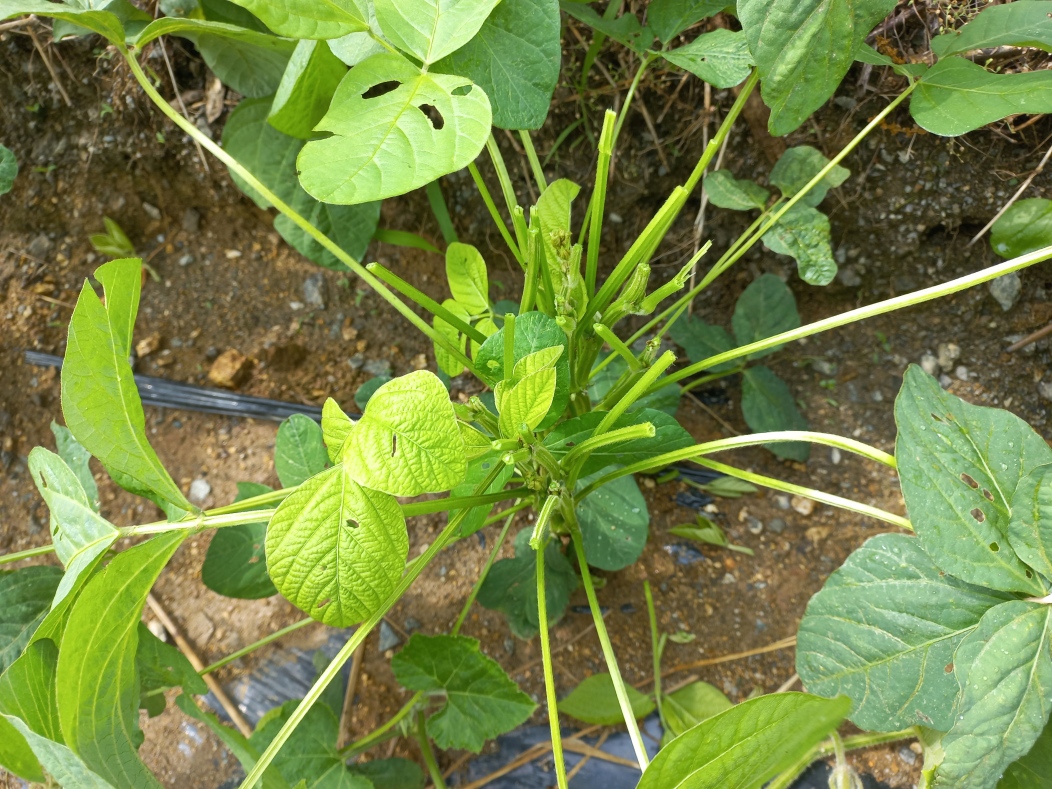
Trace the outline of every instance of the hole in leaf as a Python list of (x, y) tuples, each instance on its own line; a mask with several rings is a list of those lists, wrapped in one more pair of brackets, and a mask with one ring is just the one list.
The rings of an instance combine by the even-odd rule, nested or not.
[(469, 84), (454, 88), (451, 92), (452, 95), (457, 96), (464, 96), (469, 94), (472, 90), (474, 86), (473, 84)]
[(258, 563), (259, 559), (259, 557), (258, 556), (254, 556), (250, 558), (248, 562), (249, 564), (253, 564)]
[(438, 109), (432, 105), (428, 104), (421, 104), (418, 108), (428, 119), (435, 130), (441, 130), (444, 126), (444, 119)]
[(970, 511), (971, 516), (978, 522), (981, 523), (985, 522), (986, 518), (985, 514), (979, 508), (975, 508)]
[(570, 441), (568, 441), (563, 445), (567, 448), (571, 448), (575, 446), (577, 442)]
[(944, 667), (944, 671), (948, 674), (953, 672), (954, 670), (954, 664), (951, 662)]
[(930, 415), (934, 420), (940, 423), (944, 421), (937, 415), (933, 412)]
[(990, 550), (994, 552), (999, 552), (999, 544), (996, 542), (991, 542), (989, 546)]
[(1025, 574), (1028, 579), (1033, 578), (1033, 572), (1028, 568), (1025, 569)]
[(318, 603), (317, 608), (322, 608), (329, 604), (331, 602), (331, 598), (328, 598)]
[(390, 456), (395, 457), (397, 450), (397, 434), (392, 434), (392, 452)]
[(401, 83), (397, 81), (391, 80), (378, 83), (365, 91), (362, 95), (362, 99), (370, 99), (380, 97), (397, 89)]
[(959, 478), (966, 484), (973, 489), (979, 489), (979, 484), (971, 476), (966, 473), (962, 473)]
[(993, 494), (989, 490), (984, 488), (983, 490), (983, 494), (986, 499), (992, 502), (994, 499)]

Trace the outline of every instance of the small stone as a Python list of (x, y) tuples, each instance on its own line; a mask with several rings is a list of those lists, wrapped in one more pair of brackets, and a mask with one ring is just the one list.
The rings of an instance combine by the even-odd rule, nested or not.
[(775, 502), (778, 507), (783, 510), (789, 510), (791, 505), (790, 496), (783, 494), (778, 494), (774, 496)]
[(161, 338), (159, 334), (155, 333), (146, 337), (138, 342), (135, 347), (137, 356), (141, 358), (149, 355), (157, 351), (161, 343)]
[(422, 626), (420, 621), (412, 616), (408, 616), (405, 620), (404, 625), (404, 629), (408, 632), (412, 632), (419, 629)]
[(853, 288), (861, 286), (862, 282), (862, 278), (853, 266), (844, 266), (839, 269), (837, 276), (838, 281), (844, 286)]
[(411, 360), (411, 364), (414, 370), (422, 370), (427, 368), (428, 364), (427, 356), (423, 353), (419, 353)]
[(188, 253), (182, 256), (178, 260), (178, 264), (183, 267), (188, 266), (194, 262), (194, 256)]
[(150, 620), (147, 625), (148, 628), (153, 635), (163, 642), (168, 642), (168, 635), (163, 625), (158, 620)]
[(836, 374), (836, 365), (824, 359), (816, 359), (811, 362), (811, 365), (814, 370), (820, 374), (828, 377)]
[(182, 229), (189, 234), (197, 234), (200, 229), (201, 214), (193, 208), (187, 208), (183, 214), (181, 222)]
[(312, 275), (306, 279), (302, 287), (303, 297), (306, 304), (310, 309), (325, 310), (324, 291), (325, 280), (320, 272)]
[(813, 512), (814, 506), (814, 501), (811, 499), (799, 496), (793, 496), (790, 503), (793, 510), (804, 516), (808, 516)]
[(506, 637), (503, 641), (503, 645), (504, 649), (508, 655), (513, 655), (516, 647), (514, 639), (510, 637)]
[(251, 374), (252, 360), (245, 356), (235, 349), (229, 349), (218, 356), (212, 364), (208, 374), (209, 381), (218, 386), (230, 389), (236, 389), (248, 379)]
[(767, 629), (767, 624), (759, 619), (755, 619), (755, 628), (757, 632), (761, 632)]
[(197, 611), (188, 618), (186, 622), (186, 633), (192, 643), (199, 648), (206, 645), (215, 631), (215, 626), (206, 614), (201, 611)]
[(965, 381), (969, 381), (969, 372), (967, 367), (963, 366), (957, 366), (953, 374), (960, 380)]
[(870, 396), (872, 401), (878, 403), (883, 402), (884, 398), (883, 392), (878, 389), (872, 391)]
[(367, 373), (373, 376), (389, 376), (391, 372), (391, 366), (390, 361), (382, 359), (375, 359), (364, 362), (362, 369)]
[(946, 374), (941, 374), (939, 378), (940, 385), (944, 390), (950, 387), (952, 383), (952, 379)]
[(1052, 380), (1044, 380), (1038, 383), (1038, 389), (1039, 393), (1045, 400), (1052, 400)]
[(41, 233), (32, 240), (26, 249), (29, 256), (38, 259), (45, 259), (53, 244), (46, 234)]
[(805, 537), (817, 546), (826, 538), (827, 538), (831, 530), (829, 526), (815, 526), (805, 530)]
[(934, 355), (930, 353), (924, 353), (920, 360), (920, 365), (924, 372), (933, 377), (939, 372), (939, 365), (938, 358)]
[(940, 367), (945, 373), (951, 370), (955, 365), (956, 360), (960, 357), (961, 349), (956, 343), (943, 343), (938, 346), (937, 353), (937, 360)]
[(348, 359), (348, 365), (354, 370), (361, 369), (365, 362), (364, 356), (360, 353), (358, 353)]
[(302, 310), (305, 306), (303, 302), (297, 301), (290, 301), (289, 304), (289, 308), (294, 311)]
[(838, 448), (834, 447), (830, 451), (830, 461), (835, 465), (839, 465), (842, 459), (842, 453)]
[(1022, 285), (1020, 275), (1016, 272), (1012, 272), (991, 281), (988, 285), (989, 292), (999, 304), (1004, 312), (1008, 312), (1017, 302), (1021, 292)]
[(764, 528), (764, 523), (759, 519), (749, 515), (746, 519), (747, 528), (750, 533), (754, 535), (758, 535), (762, 533)]
[(189, 497), (194, 504), (201, 504), (207, 499), (211, 492), (211, 484), (205, 479), (200, 477), (193, 480), (190, 487)]
[(909, 747), (903, 746), (898, 749), (898, 755), (900, 759), (908, 765), (914, 765), (917, 760), (917, 756)]
[(242, 257), (242, 251), (235, 249), (228, 249), (224, 251), (224, 256), (229, 260), (233, 260)]
[(776, 534), (781, 534), (785, 529), (787, 524), (782, 518), (774, 518), (768, 523), (767, 528), (772, 532)]
[(152, 219), (156, 221), (161, 219), (161, 212), (159, 208), (149, 203), (144, 201), (142, 207), (145, 213)]
[(735, 575), (731, 573), (726, 573), (723, 577), (721, 582), (726, 585), (733, 584), (737, 582)]
[(383, 653), (393, 649), (401, 644), (401, 639), (391, 626), (386, 621), (382, 621), (380, 626), (379, 643), (379, 651)]

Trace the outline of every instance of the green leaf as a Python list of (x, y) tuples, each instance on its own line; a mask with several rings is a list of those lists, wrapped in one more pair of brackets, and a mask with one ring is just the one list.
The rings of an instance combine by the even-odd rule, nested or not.
[(941, 569), (971, 584), (1002, 590), (1044, 595), (1044, 587), (1011, 550), (1007, 536), (1011, 516), (1010, 503), (1019, 481), (1038, 466), (1052, 463), (1052, 450), (1024, 421), (1007, 411), (971, 405), (942, 390), (938, 382), (915, 366), (908, 367), (894, 408), (897, 426), (896, 453), (900, 483), (908, 514), (926, 552)]
[(299, 39), (331, 39), (357, 32), (366, 31), (370, 28), (357, 3), (352, 0), (232, 0), (238, 5), (250, 11), (278, 35)]
[(463, 481), (466, 471), (463, 441), (447, 391), (436, 375), (426, 371), (416, 371), (384, 384), (372, 395), (361, 418), (350, 433), (344, 447), (343, 462), (347, 474), (362, 485), (397, 496), (416, 496), (422, 493), (447, 491)]
[(322, 428), (310, 418), (302, 414), (294, 414), (282, 422), (276, 437), (274, 462), (277, 475), (283, 487), (295, 487), (326, 468), (328, 461), (328, 455), (323, 438)]
[(832, 254), (830, 222), (827, 216), (813, 207), (798, 203), (788, 210), (762, 238), (764, 245), (773, 252), (791, 256), (796, 260), (800, 277), (809, 284), (823, 286), (832, 283), (837, 271), (837, 266)]
[[(434, 341), (433, 346), (438, 368), (451, 377), (459, 376), (464, 370), (464, 363), (459, 359), (455, 357), (443, 346)], [(466, 351), (468, 338), (455, 327), (436, 315), (433, 321), (433, 326), (438, 333), (447, 338), (464, 353)], [(441, 304), (454, 315), (469, 324), (471, 315), (464, 306), (454, 299), (447, 299)]]
[(642, 777), (637, 789), (707, 789), (714, 786), (723, 789), (753, 789), (788, 767), (837, 728), (850, 707), (850, 701), (845, 697), (829, 700), (807, 694), (791, 692), (765, 695), (739, 704), (702, 722), (675, 739), (660, 751)]
[(135, 658), (139, 624), (146, 596), (162, 569), (186, 536), (182, 531), (157, 536), (118, 555), (89, 581), (73, 606), (62, 641), (57, 670), (57, 697), (62, 731), (66, 744), (95, 772), (117, 786), (155, 787), (161, 786), (135, 752), (143, 737), (138, 726), (138, 687)]
[(752, 70), (753, 62), (744, 32), (718, 29), (704, 33), (687, 45), (660, 53), (666, 60), (682, 68), (718, 89), (734, 87), (746, 79)]
[(504, 672), (500, 665), (479, 651), (479, 642), (471, 637), (445, 635), (429, 636), (414, 634), (390, 662), (398, 683), (410, 689), (444, 697), (446, 702), (439, 711), (427, 718), (428, 735), (443, 749), (462, 748), (477, 754), (486, 741), (509, 731), (528, 720), (537, 706)]
[(431, 67), (431, 71), (459, 75), (470, 79), (485, 91), (491, 101), (494, 126), (508, 129), (539, 129), (544, 122), (559, 75), (561, 57), (559, 0), (500, 0), (477, 33), (469, 42)]
[(426, 66), (447, 56), (466, 44), (476, 35), (499, 0), (454, 0), (440, 3), (436, 0), (374, 0), (376, 18), (386, 37), (398, 48), (416, 57)]
[(1009, 764), (1029, 752), (1047, 723), (1052, 702), (1052, 659), (1049, 654), (1052, 621), (1048, 606), (1017, 600), (1004, 603), (988, 611), (977, 628), (959, 647), (953, 663), (962, 689), (962, 697), (953, 728), (942, 739), (945, 758), (937, 770), (935, 786), (959, 789), (981, 789), (995, 785)]
[(696, 681), (662, 698), (662, 710), (671, 736), (676, 737), (701, 722), (732, 707), (732, 702), (719, 690), (711, 684), (700, 681)]
[[(502, 490), (514, 474), (514, 466), (503, 464), (501, 453), (491, 450), (468, 463), (465, 481), (451, 490), (450, 497), (471, 496), (491, 472), (495, 463), (501, 463), (504, 467), (484, 493), (494, 493)], [(483, 505), (472, 508), (461, 522), (458, 532), (461, 538), (467, 537), (481, 529), (493, 505)], [(460, 510), (451, 510), (447, 516), (451, 519), (458, 514)]]
[(663, 44), (667, 44), (675, 37), (703, 19), (713, 16), (729, 5), (729, 0), (655, 0), (647, 6), (647, 19), (648, 25)]
[[(576, 512), (581, 528), (585, 552), (589, 565), (605, 571), (617, 571), (634, 564), (641, 556), (647, 540), (650, 517), (646, 503), (633, 477), (626, 476), (611, 481), (598, 489), (577, 505)], [(598, 472), (582, 479), (578, 483), (581, 488), (602, 474)]]
[(27, 567), (14, 571), (0, 573), (0, 676), (13, 664), (29, 643), (33, 634), (48, 612), (63, 573), (59, 568), (44, 565)]
[[(231, 114), (224, 128), (222, 138), (224, 149), (255, 175), (260, 181), (353, 257), (358, 260), (364, 253), (379, 221), (380, 203), (369, 203), (358, 206), (332, 206), (314, 200), (299, 185), (296, 174), (296, 158), (303, 146), (303, 141), (281, 133), (271, 126), (267, 120), (271, 105), (270, 99), (243, 100)], [(289, 244), (306, 257), (325, 267), (338, 270), (348, 270), (343, 263), (284, 215), (275, 218), (275, 228)], [(240, 189), (263, 209), (270, 204), (231, 171), (231, 176)]]
[[(655, 427), (655, 435), (651, 438), (642, 438), (602, 447), (592, 452), (580, 471), (580, 475), (588, 475), (612, 465), (629, 465), (650, 459), (664, 453), (691, 446), (694, 442), (693, 438), (675, 419), (664, 412), (648, 408), (628, 412), (616, 420), (609, 429), (613, 430), (648, 422)], [(559, 461), (574, 447), (593, 435), (595, 429), (605, 416), (606, 412), (592, 411), (561, 423), (545, 438), (544, 444)]]
[[(798, 410), (788, 385), (767, 367), (759, 365), (744, 370), (742, 381), (742, 413), (747, 424), (754, 432), (764, 432), (788, 430), (808, 430), (807, 420)], [(810, 445), (805, 442), (783, 442), (764, 446), (778, 457), (803, 462), (809, 457)]]
[(1047, 723), (1044, 730), (1031, 749), (1026, 755), (1009, 765), (1002, 778), (997, 784), (997, 789), (1028, 789), (1052, 785), (1052, 728)]
[(747, 179), (737, 179), (727, 170), (717, 170), (705, 175), (703, 182), (704, 188), (712, 204), (718, 207), (736, 210), (764, 209), (771, 193), (766, 189)]
[(931, 40), (931, 51), (940, 58), (954, 54), (981, 49), (990, 49), (1003, 46), (1033, 47), (1052, 52), (1052, 18), (1048, 17), (1049, 9), (1042, 0), (1020, 0), (1003, 6), (989, 6), (962, 27), (935, 37)]
[[(127, 0), (68, 0), (65, 5), (83, 9), (108, 12), (116, 17), (123, 27), (126, 37), (132, 38), (152, 20), (152, 15), (146, 13)], [(94, 30), (69, 19), (56, 18), (52, 26), (52, 37), (56, 42), (70, 38), (90, 35)]]
[[(323, 437), (329, 460), (333, 463), (338, 463), (341, 456), (343, 444), (355, 424), (332, 397), (326, 399), (323, 405), (321, 423)], [(364, 406), (360, 406), (363, 411)]]
[(151, 499), (171, 517), (193, 509), (161, 463), (146, 437), (144, 413), (128, 359), (141, 285), (141, 263), (137, 258), (110, 261), (96, 270), (95, 277), (102, 283), (106, 298), (105, 306), (90, 285), (85, 283), (70, 322), (68, 342), (61, 377), (61, 402), (66, 424), (79, 443), (101, 462), (117, 484), (131, 492)]
[[(259, 599), (269, 597), (277, 593), (267, 571), (265, 544), (267, 528), (266, 522), (245, 524), (218, 529), (212, 537), (201, 571), (202, 582), (210, 589), (224, 596), (242, 599)], [(272, 491), (269, 486), (247, 482), (238, 482), (236, 502)]]
[(489, 101), (483, 90), (461, 77), (424, 72), (400, 55), (385, 53), (373, 55), (352, 69), (337, 88), (329, 110), (315, 129), (332, 135), (306, 144), (297, 159), (301, 185), (309, 194), (327, 203), (356, 204), (402, 194), (466, 166), (479, 155), (490, 131), (491, 113)]
[[(754, 280), (743, 292), (736, 302), (732, 320), (732, 329), (739, 345), (746, 345), (800, 327), (800, 318), (792, 292), (782, 280), (773, 274), (766, 273)], [(761, 358), (777, 351), (783, 346), (776, 347), (750, 354), (747, 358), (754, 359)]]
[[(222, 22), (261, 32), (268, 33), (269, 29), (260, 19), (250, 12), (228, 0), (196, 0), (196, 4), (200, 7), (205, 19), (218, 22)], [(179, 15), (165, 12), (168, 16)], [(182, 14), (186, 17), (191, 14)]]
[[(530, 639), (539, 631), (537, 607), (536, 554), (529, 544), (532, 529), (527, 528), (519, 532), (515, 540), (515, 558), (499, 560), (492, 566), (481, 587), (478, 596), (478, 603), (487, 609), (501, 611), (505, 616), (512, 631), (519, 638)], [(554, 625), (565, 612), (571, 594), (577, 588), (578, 578), (571, 564), (560, 550), (557, 541), (551, 541), (545, 549), (545, 584), (547, 609), (550, 622)]]
[(51, 428), (56, 440), (58, 455), (75, 474), (87, 496), (89, 504), (94, 511), (99, 512), (99, 498), (97, 486), (89, 465), (91, 456), (76, 440), (67, 428), (52, 420)]
[(364, 411), (370, 399), (381, 386), (392, 380), (391, 376), (385, 375), (379, 375), (371, 378), (360, 385), (356, 391), (354, 398), (355, 403), (360, 411)]
[[(676, 536), (720, 547), (724, 547), (737, 552), (752, 556), (755, 552), (747, 547), (730, 543), (722, 529), (717, 523), (703, 516), (698, 513), (694, 525), (685, 524), (669, 529), (669, 533)], [(704, 486), (705, 491), (709, 493), (708, 486)]]
[(445, 265), (446, 275), (453, 298), (472, 316), (489, 313), (488, 280), (486, 265), (479, 251), (472, 245), (455, 242), (449, 245), (446, 251), (446, 261)]
[[(591, 675), (577, 685), (571, 693), (558, 702), (558, 711), (585, 723), (596, 725), (616, 725), (623, 722), (623, 716), (610, 674), (605, 672)], [(637, 719), (644, 718), (655, 710), (655, 703), (651, 697), (640, 692), (631, 686), (625, 686), (633, 713)]]
[(25, 651), (0, 677), (0, 713), (16, 715), (36, 733), (58, 742), (62, 741), (56, 698), (56, 676), (58, 648), (51, 639), (38, 639), (28, 646)]
[[(535, 430), (545, 418), (551, 408), (556, 389), (557, 372), (554, 366), (547, 366), (529, 374), (513, 383), (506, 379), (498, 383), (495, 393), (499, 414), (499, 425), (502, 435), (509, 438), (517, 437), (523, 424), (529, 432)], [(561, 345), (556, 347), (561, 355), (562, 349)], [(529, 360), (533, 355), (525, 357), (523, 361)], [(549, 348), (536, 353), (544, 354)]]
[(274, 97), (268, 120), (273, 127), (287, 135), (302, 139), (309, 139), (313, 134), (314, 127), (324, 115), (339, 83), (347, 72), (347, 68), (332, 52), (327, 44), (305, 39), (298, 43), (290, 59)]
[(114, 789), (113, 785), (88, 768), (83, 761), (66, 746), (43, 737), (33, 731), (20, 719), (12, 715), (2, 715), (3, 720), (26, 740), (35, 755), (51, 777), (61, 786), (79, 789)]
[(759, 71), (763, 101), (772, 109), (768, 129), (777, 136), (793, 131), (833, 94), (853, 62), (854, 54), (874, 25), (885, 18), (895, 7), (895, 0), (738, 0), (737, 12)]
[(958, 644), (976, 628), (985, 611), (1007, 599), (1005, 595), (966, 584), (939, 570), (912, 535), (886, 534), (872, 538), (851, 554), (842, 567), (833, 573), (808, 605), (798, 633), (797, 670), (806, 688), (822, 696), (847, 695), (854, 703), (851, 720), (865, 730), (890, 731), (920, 724), (944, 732), (953, 725), (958, 683), (951, 669)]
[[(810, 146), (803, 145), (787, 149), (772, 169), (769, 179), (771, 184), (778, 187), (786, 198), (792, 197), (804, 188), (831, 161), (818, 150)], [(814, 207), (820, 204), (830, 189), (840, 186), (850, 175), (850, 170), (836, 164), (823, 178), (820, 182), (801, 198), (801, 203)]]
[(138, 626), (138, 643), (135, 660), (140, 683), (140, 708), (151, 709), (148, 705), (159, 699), (157, 713), (151, 712), (150, 717), (154, 717), (165, 708), (165, 697), (156, 691), (182, 687), (187, 694), (202, 695), (209, 693), (207, 685), (180, 650), (161, 641), (141, 621)]
[(5, 146), (0, 145), (0, 195), (8, 193), (12, 188), (16, 177), (18, 173), (18, 163), (14, 153)]
[[(722, 327), (712, 325), (693, 315), (689, 315), (681, 318), (672, 325), (670, 332), (671, 339), (683, 348), (692, 362), (698, 362), (737, 347), (733, 337)], [(738, 360), (733, 360), (713, 366), (712, 371), (719, 372), (734, 368), (742, 363)]]
[(989, 72), (979, 65), (960, 57), (950, 57), (940, 61), (926, 72), (911, 96), (910, 111), (917, 124), (931, 133), (946, 136), (958, 136), (1015, 114), (1042, 114), (1052, 112), (1052, 73), (1038, 71), (1026, 73), (998, 74)]
[(0, 21), (13, 17), (33, 14), (65, 21), (99, 34), (113, 44), (124, 44), (125, 32), (119, 19), (113, 13), (91, 9), (81, 9), (65, 3), (54, 3), (43, 0), (0, 0)]
[(353, 775), (362, 776), (370, 781), (373, 789), (424, 789), (426, 781), (424, 773), (416, 763), (404, 758), (378, 759), (350, 766), (347, 768)]
[(1041, 198), (1031, 198), (1018, 201), (1007, 208), (1004, 214), (995, 221), (990, 232), (990, 241), (993, 251), (1003, 258), (1011, 258), (1023, 255), (1052, 245), (1052, 200)]
[(270, 576), (276, 587), (289, 601), (314, 618), (332, 626), (345, 627), (363, 620), (380, 608), (401, 579), (408, 553), (408, 536), (400, 507), (393, 497), (360, 486), (349, 478), (342, 467), (335, 466), (311, 478), (281, 503), (268, 525), (265, 546)]
[(650, 28), (641, 26), (637, 17), (630, 10), (613, 19), (607, 19), (585, 3), (571, 0), (562, 0), (561, 7), (566, 13), (607, 37), (627, 47), (639, 55), (644, 55), (654, 40), (654, 33)]
[[(13, 774), (30, 782), (42, 783), (46, 780), (40, 764), (32, 749), (26, 740), (12, 724), (4, 714), (0, 713), (0, 767)], [(17, 719), (12, 716), (13, 721)]]

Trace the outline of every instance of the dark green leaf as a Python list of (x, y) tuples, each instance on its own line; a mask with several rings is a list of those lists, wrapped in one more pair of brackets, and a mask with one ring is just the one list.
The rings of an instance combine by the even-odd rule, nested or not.
[[(521, 639), (530, 639), (538, 632), (536, 554), (529, 544), (532, 529), (523, 529), (515, 538), (515, 558), (496, 561), (479, 590), (478, 601), (483, 607), (504, 613), (512, 632)], [(547, 610), (550, 622), (554, 625), (565, 612), (571, 594), (578, 586), (578, 578), (571, 564), (559, 549), (557, 541), (551, 541), (545, 549), (545, 582)]]
[[(624, 719), (610, 673), (602, 672), (587, 677), (569, 694), (558, 703), (558, 711), (585, 723), (596, 725), (616, 725), (622, 723)], [(634, 715), (638, 720), (645, 717), (655, 710), (655, 703), (651, 697), (640, 692), (631, 686), (626, 686), (627, 695)]]
[(830, 222), (827, 216), (813, 207), (803, 204), (796, 204), (783, 215), (772, 228), (765, 233), (762, 239), (765, 246), (774, 252), (791, 256), (796, 260), (800, 277), (809, 284), (823, 286), (832, 283), (837, 271), (837, 266), (832, 254)]
[(491, 99), (494, 126), (509, 129), (538, 129), (545, 120), (559, 73), (561, 56), (559, 0), (501, 0), (474, 37), (464, 46), (432, 66), (432, 70), (467, 77), (482, 88)]
[(324, 115), (339, 83), (348, 69), (332, 52), (326, 43), (303, 39), (299, 42), (290, 59), (276, 92), (267, 121), (275, 128), (286, 135), (306, 140), (311, 138), (314, 127)]
[(349, 766), (348, 770), (354, 775), (361, 776), (371, 781), (373, 789), (424, 789), (426, 781), (424, 773), (416, 763), (404, 758), (390, 758), (376, 760)]
[(461, 748), (478, 753), (486, 741), (510, 731), (527, 720), (536, 708), (531, 699), (508, 677), (497, 663), (480, 652), (478, 640), (462, 636), (426, 636), (414, 634), (403, 649), (392, 658), (392, 668), (399, 683), (410, 689), (445, 697), (446, 704), (426, 721), (428, 734), (441, 749)]
[(234, 0), (239, 6), (243, 6), (265, 22), (268, 27), (279, 35), (302, 39), (331, 39), (357, 32), (369, 30), (367, 20), (355, 0)]
[(56, 699), (56, 676), (58, 649), (54, 641), (45, 638), (34, 641), (25, 651), (0, 677), (0, 713), (15, 715), (28, 725), (31, 731), (61, 743), (62, 739)]
[[(785, 283), (775, 275), (767, 273), (760, 276), (745, 289), (736, 303), (732, 319), (732, 326), (738, 345), (746, 345), (800, 327), (800, 318), (792, 292)], [(750, 354), (749, 359), (761, 358), (779, 350), (782, 346), (776, 347)]]
[(274, 467), (283, 487), (295, 487), (326, 468), (328, 464), (328, 454), (325, 446), (321, 427), (306, 415), (294, 414), (283, 421), (276, 436)]
[(1052, 786), (1052, 726), (1046, 725), (1041, 735), (1027, 754), (1010, 765), (997, 785), (997, 789), (1033, 789), (1039, 787)]
[(44, 0), (0, 0), (0, 21), (13, 17), (32, 14), (63, 21), (99, 34), (112, 43), (124, 44), (125, 31), (118, 17), (107, 11), (88, 9), (81, 9), (69, 4), (48, 2)]
[(16, 177), (18, 173), (18, 163), (14, 153), (5, 146), (0, 145), (0, 195), (8, 193), (12, 188)]
[(49, 566), (30, 566), (16, 571), (0, 572), (0, 676), (17, 659), (30, 641), (33, 634), (49, 610), (63, 573), (60, 568)]
[[(646, 503), (633, 477), (626, 476), (614, 480), (599, 488), (578, 505), (576, 510), (582, 533), (585, 552), (589, 565), (605, 571), (616, 571), (634, 564), (641, 555), (646, 543), (650, 518)], [(578, 481), (581, 488), (602, 474), (602, 471)]]
[(738, 0), (737, 12), (759, 71), (763, 101), (772, 109), (768, 127), (773, 135), (783, 135), (794, 130), (833, 94), (853, 62), (854, 54), (875, 24), (885, 18), (895, 8), (896, 0)]
[(392, 380), (390, 376), (384, 375), (381, 375), (371, 378), (359, 386), (354, 397), (355, 403), (361, 411), (364, 411), (370, 399), (377, 389), (381, 386)]
[(608, 19), (585, 3), (571, 0), (563, 0), (560, 5), (566, 13), (613, 40), (627, 47), (642, 56), (654, 41), (654, 33), (647, 27), (641, 26), (637, 17), (629, 9), (614, 19)]
[(713, 16), (732, 3), (727, 0), (654, 0), (647, 7), (647, 19), (648, 25), (663, 44), (667, 44), (675, 37), (703, 19)]
[[(266, 25), (257, 17), (247, 10), (227, 0), (196, 0), (204, 15), (206, 20), (225, 23), (265, 33), (271, 32)], [(171, 16), (178, 14), (169, 14), (165, 14)]]
[(1010, 206), (991, 228), (990, 242), (994, 252), (1005, 258), (1017, 257), (1052, 245), (1052, 200), (1041, 198), (1031, 198), (1018, 201)]
[(712, 204), (724, 208), (735, 210), (741, 210), (764, 209), (771, 193), (766, 189), (747, 179), (737, 179), (727, 170), (717, 170), (705, 175), (703, 180), (704, 188)]
[(965, 584), (939, 570), (913, 536), (886, 534), (872, 538), (854, 552), (810, 601), (798, 632), (797, 670), (806, 688), (823, 696), (847, 695), (855, 702), (851, 720), (865, 730), (890, 731), (918, 724), (946, 732), (953, 724), (959, 685), (951, 670), (955, 651), (966, 635), (973, 631), (986, 611), (1006, 599), (1005, 595)]
[[(202, 582), (210, 589), (224, 596), (242, 599), (259, 599), (269, 597), (277, 593), (267, 571), (265, 545), (267, 526), (266, 522), (220, 528), (212, 537), (201, 571)], [(269, 486), (256, 483), (239, 482), (236, 502), (272, 491)]]
[(150, 717), (154, 717), (165, 708), (165, 698), (160, 691), (181, 686), (187, 694), (202, 695), (208, 693), (208, 687), (180, 650), (161, 641), (140, 621), (138, 633), (138, 644), (136, 652), (136, 668), (140, 682), (140, 708), (151, 710), (150, 704), (156, 703), (159, 711), (150, 713)]
[[(25, 739), (35, 755), (47, 771), (48, 775), (61, 786), (79, 789), (114, 789), (113, 785), (88, 768), (83, 761), (66, 746), (36, 734), (20, 719), (11, 715), (2, 716), (3, 721)], [(4, 729), (0, 725), (0, 733)]]
[(936, 380), (914, 365), (908, 368), (894, 409), (897, 426), (896, 455), (901, 487), (910, 519), (927, 553), (940, 568), (972, 584), (995, 589), (1044, 595), (1044, 587), (1016, 556), (1008, 542), (1011, 498), (1020, 480), (1038, 466), (1052, 463), (1052, 450), (1037, 433), (1011, 412), (971, 405), (944, 391)]
[(52, 420), (51, 429), (56, 439), (57, 451), (60, 458), (67, 464), (77, 477), (88, 499), (89, 504), (94, 511), (99, 512), (99, 499), (97, 486), (89, 465), (90, 455), (76, 440), (68, 429)]
[[(831, 161), (813, 147), (804, 145), (787, 149), (772, 169), (769, 180), (771, 184), (778, 187), (785, 197), (791, 197), (803, 189)], [(835, 165), (816, 186), (801, 198), (801, 203), (811, 206), (816, 206), (820, 204), (830, 189), (840, 186), (850, 175), (850, 171), (839, 165)]]
[(1032, 47), (1052, 51), (1052, 20), (1049, 16), (1049, 9), (1043, 0), (1019, 0), (1006, 5), (988, 6), (970, 21), (960, 28), (935, 37), (931, 42), (931, 50), (941, 59), (953, 54), (982, 49), (992, 49), (1003, 46)]
[(749, 76), (753, 63), (744, 32), (718, 29), (701, 35), (687, 45), (661, 53), (666, 60), (688, 71), (704, 81), (719, 89), (729, 88), (739, 84)]
[[(474, 495), (476, 490), (491, 472), (495, 463), (501, 463), (504, 467), (497, 477), (484, 493), (494, 493), (502, 489), (514, 474), (514, 465), (504, 465), (499, 452), (492, 451), (469, 462), (465, 481), (450, 491), (450, 497)], [(460, 524), (459, 531), (461, 538), (469, 536), (481, 529), (493, 505), (483, 505), (471, 509)], [(452, 518), (459, 513), (459, 510), (451, 510), (447, 517)]]
[[(808, 430), (807, 420), (800, 414), (788, 385), (768, 368), (764, 366), (755, 366), (746, 369), (743, 374), (742, 385), (742, 413), (747, 424), (754, 432), (765, 432), (789, 430)], [(803, 442), (782, 442), (765, 446), (779, 458), (801, 461), (806, 461), (810, 452), (810, 444)]]
[[(671, 326), (670, 337), (685, 350), (691, 362), (698, 362), (737, 347), (733, 337), (722, 327), (712, 325), (693, 315), (682, 317)], [(712, 372), (719, 372), (731, 369), (741, 364), (738, 359), (713, 366)]]
[(722, 692), (712, 685), (701, 681), (695, 681), (684, 687), (663, 697), (662, 710), (671, 736), (676, 737), (701, 722), (732, 707), (732, 703)]
[(777, 693), (746, 701), (700, 723), (678, 737), (661, 750), (642, 777), (637, 789), (711, 789), (753, 789), (788, 767), (837, 728), (850, 708), (850, 701), (845, 697), (829, 700), (801, 693)]

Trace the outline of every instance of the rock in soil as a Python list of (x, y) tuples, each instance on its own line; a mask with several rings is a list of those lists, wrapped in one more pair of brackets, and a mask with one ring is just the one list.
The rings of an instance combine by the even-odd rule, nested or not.
[(208, 373), (209, 380), (214, 384), (223, 388), (236, 389), (246, 382), (251, 374), (252, 360), (245, 356), (235, 349), (229, 349), (215, 359)]
[(999, 304), (1004, 312), (1010, 311), (1017, 301), (1020, 295), (1022, 286), (1021, 278), (1016, 271), (991, 281), (988, 286), (989, 292)]

